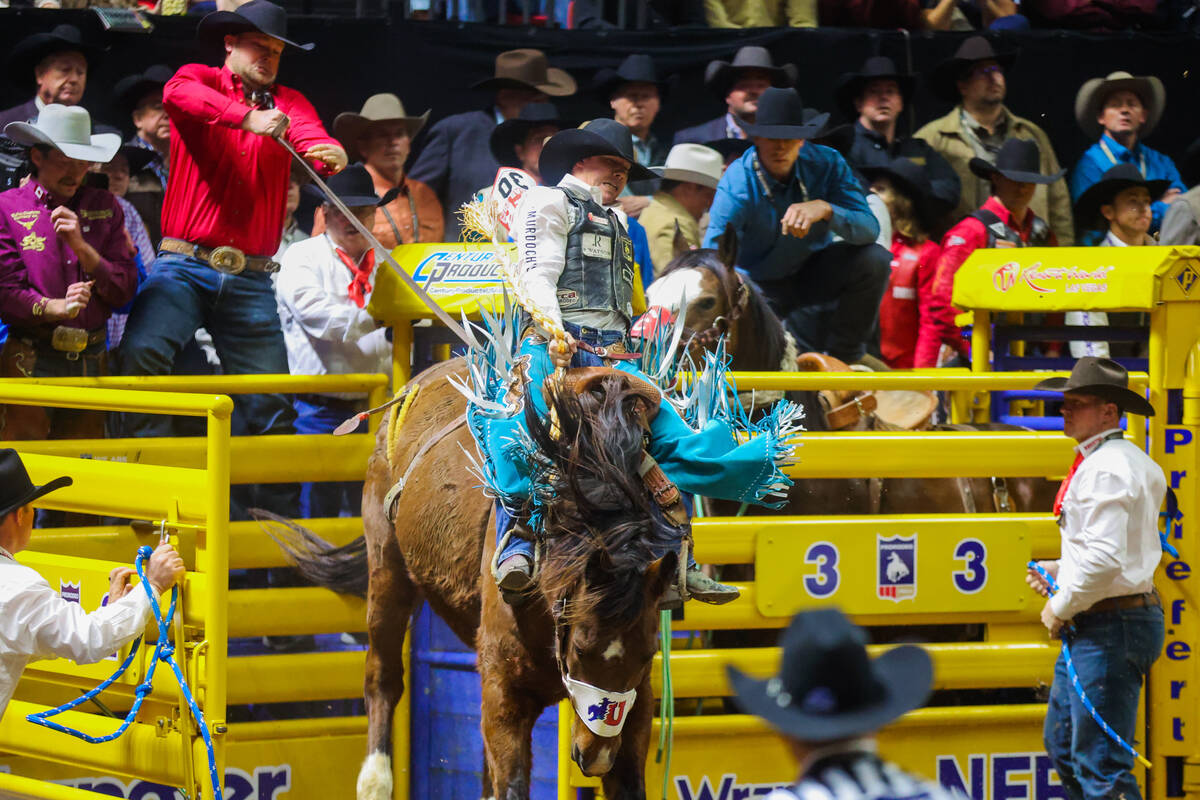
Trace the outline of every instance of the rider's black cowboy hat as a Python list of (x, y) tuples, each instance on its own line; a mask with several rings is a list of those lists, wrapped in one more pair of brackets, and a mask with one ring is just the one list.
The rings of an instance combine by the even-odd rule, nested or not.
[(41, 486), (34, 485), (18, 453), (12, 449), (2, 449), (0, 453), (0, 517), (34, 501), (50, 492), (72, 484), (73, 480), (69, 477), (58, 477)]
[(545, 143), (539, 161), (539, 171), (545, 184), (549, 186), (557, 184), (580, 160), (595, 156), (615, 156), (631, 163), (628, 181), (657, 180), (658, 176), (642, 165), (637, 163), (633, 148), (632, 135), (628, 128), (614, 120), (602, 118), (583, 123), (580, 127), (559, 131)]
[(1064, 176), (1066, 169), (1050, 174), (1040, 173), (1040, 150), (1033, 140), (1012, 138), (1005, 141), (998, 150), (994, 163), (978, 157), (973, 157), (968, 165), (972, 173), (981, 178), (988, 179), (997, 173), (1016, 182), (1040, 184), (1052, 184)]
[(1139, 393), (1128, 388), (1128, 374), (1125, 368), (1111, 359), (1085, 355), (1076, 362), (1069, 378), (1058, 377), (1045, 379), (1036, 384), (1035, 390), (1059, 391), (1064, 393), (1075, 392), (1097, 396), (1116, 405), (1123, 411), (1144, 416), (1153, 416), (1155, 411), (1151, 404)]
[[(1147, 189), (1152, 200), (1159, 199), (1170, 185), (1170, 180), (1146, 180), (1136, 166), (1122, 163), (1112, 167), (1105, 172), (1099, 180), (1080, 195), (1075, 207), (1075, 219), (1078, 226), (1085, 230), (1097, 227), (1103, 221), (1100, 212), (1102, 205), (1111, 204), (1120, 192), (1133, 187), (1142, 187)], [(1100, 229), (1107, 229), (1106, 223)]]
[(733, 667), (726, 667), (736, 703), (744, 712), (758, 716), (788, 737), (805, 742), (824, 742), (866, 735), (925, 703), (931, 692), (933, 674), (930, 656), (919, 647), (908, 645), (894, 648), (872, 660), (867, 655), (864, 633), (836, 609), (828, 608), (798, 613), (782, 636), (782, 662), (779, 674), (765, 681), (752, 678)]
[(535, 128), (553, 126), (560, 130), (576, 127), (577, 122), (564, 120), (555, 106), (548, 102), (536, 102), (525, 105), (515, 118), (506, 120), (494, 128), (489, 138), (489, 148), (496, 161), (502, 166), (521, 168), (522, 164), (515, 151), (516, 146), (523, 143), (530, 132)]
[(1012, 51), (997, 51), (987, 39), (981, 36), (972, 36), (965, 40), (959, 47), (954, 56), (939, 63), (930, 74), (929, 87), (935, 95), (948, 102), (956, 104), (962, 101), (957, 85), (969, 68), (982, 61), (996, 60), (1006, 72), (1016, 62), (1016, 53)]
[(233, 11), (215, 11), (208, 14), (202, 19), (198, 28), (197, 35), (199, 39), (219, 41), (223, 36), (249, 32), (259, 32), (279, 40), (285, 44), (306, 51), (312, 50), (316, 46), (312, 43), (297, 43), (287, 38), (287, 14), (284, 8), (267, 0), (250, 0)]
[(758, 46), (744, 46), (737, 51), (732, 61), (714, 60), (707, 65), (704, 80), (706, 87), (715, 95), (723, 101), (737, 81), (748, 72), (766, 72), (772, 86), (783, 88), (794, 86), (798, 73), (796, 66), (791, 63), (776, 67), (767, 48)]
[(880, 176), (888, 178), (895, 188), (911, 200), (921, 225), (927, 233), (933, 232), (937, 227), (939, 219), (951, 210), (951, 206), (938, 198), (934, 193), (924, 167), (905, 157), (896, 157), (883, 164), (859, 166), (859, 171), (870, 181)]
[(875, 56), (868, 59), (858, 72), (847, 73), (842, 76), (835, 90), (835, 104), (847, 120), (855, 120), (859, 115), (854, 104), (870, 82), (876, 80), (893, 80), (898, 84), (905, 107), (909, 106), (915, 86), (915, 76), (897, 69), (892, 59), (884, 56)]
[(34, 83), (34, 70), (41, 61), (53, 53), (67, 51), (79, 51), (90, 64), (101, 52), (101, 47), (85, 41), (81, 32), (75, 25), (61, 24), (56, 26), (49, 32), (37, 33), (23, 39), (14, 46), (7, 59), (7, 66), (10, 80), (16, 85), (23, 87)]
[(759, 98), (754, 123), (739, 119), (739, 123), (749, 136), (777, 139), (809, 139), (822, 132), (830, 114), (806, 109), (796, 89), (770, 87)]
[(657, 89), (661, 99), (676, 84), (676, 76), (660, 79), (652, 58), (645, 54), (629, 54), (616, 69), (606, 68), (598, 71), (593, 81), (592, 90), (605, 101), (610, 100), (622, 86), (628, 83), (642, 83), (653, 84)]
[(130, 115), (136, 109), (139, 102), (150, 92), (156, 89), (160, 91), (174, 75), (175, 70), (168, 66), (156, 63), (141, 73), (136, 73), (125, 77), (118, 81), (113, 90), (113, 104), (122, 111)]

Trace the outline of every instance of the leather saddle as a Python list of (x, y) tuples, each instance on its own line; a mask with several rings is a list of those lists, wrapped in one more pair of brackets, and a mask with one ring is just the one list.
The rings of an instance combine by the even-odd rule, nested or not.
[[(823, 390), (818, 392), (818, 398), (825, 411), (828, 430), (862, 429), (895, 430), (921, 430), (929, 428), (938, 401), (933, 391), (888, 390), (881, 391)], [(855, 370), (839, 359), (825, 354), (809, 352), (797, 356), (797, 366), (801, 372), (847, 372)]]

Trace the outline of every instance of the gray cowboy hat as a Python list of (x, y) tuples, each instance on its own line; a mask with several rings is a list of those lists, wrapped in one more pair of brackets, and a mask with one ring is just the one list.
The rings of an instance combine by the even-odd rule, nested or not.
[(2, 449), (0, 453), (0, 517), (20, 508), (57, 489), (72, 485), (73, 479), (65, 476), (56, 478), (40, 486), (33, 483), (18, 453), (13, 449)]
[(1139, 97), (1146, 109), (1146, 121), (1138, 133), (1139, 137), (1149, 136), (1161, 119), (1165, 106), (1165, 89), (1161, 80), (1153, 76), (1134, 76), (1125, 71), (1114, 71), (1105, 77), (1090, 79), (1080, 87), (1075, 100), (1075, 115), (1077, 123), (1090, 138), (1099, 139), (1103, 130), (1097, 118), (1108, 96), (1117, 91), (1125, 90), (1133, 92)]
[(842, 612), (832, 607), (798, 613), (781, 637), (782, 661), (778, 676), (765, 680), (754, 679), (731, 665), (726, 669), (734, 694), (734, 703), (747, 713), (758, 716), (786, 736), (805, 742), (826, 742), (869, 734), (926, 702), (932, 689), (933, 671), (930, 657), (922, 648), (910, 645), (898, 646), (871, 660), (867, 655), (864, 632), (849, 621)]
[(516, 146), (523, 143), (530, 132), (537, 127), (548, 126), (556, 126), (559, 131), (577, 126), (577, 122), (563, 119), (554, 105), (548, 102), (527, 103), (515, 118), (506, 120), (495, 127), (489, 137), (489, 148), (496, 161), (502, 166), (521, 168), (521, 162), (515, 151)]
[(994, 163), (978, 157), (973, 157), (968, 165), (972, 173), (981, 178), (990, 179), (992, 175), (998, 173), (1011, 180), (1024, 183), (1052, 184), (1064, 176), (1066, 169), (1048, 175), (1040, 172), (1040, 151), (1035, 141), (1013, 138), (1005, 141), (997, 152)]
[(971, 36), (960, 45), (954, 56), (938, 64), (931, 73), (929, 84), (933, 93), (945, 101), (956, 104), (960, 102), (961, 98), (957, 85), (964, 72), (980, 61), (996, 60), (1004, 70), (1010, 69), (1016, 61), (1016, 53), (1012, 51), (996, 51), (988, 40), (981, 36)]
[(32, 123), (12, 122), (5, 126), (3, 134), (16, 143), (30, 147), (41, 144), (51, 146), (70, 158), (97, 163), (108, 163), (122, 146), (121, 135), (114, 133), (93, 134), (90, 116), (82, 106), (66, 106), (59, 104), (50, 104), (41, 110), (36, 121)]
[(410, 138), (414, 138), (427, 122), (430, 111), (416, 117), (408, 116), (402, 102), (398, 96), (390, 93), (381, 93), (370, 96), (364, 103), (359, 112), (343, 112), (336, 117), (333, 124), (333, 135), (344, 144), (351, 157), (357, 157), (355, 142), (367, 127), (373, 122), (398, 121), (404, 123)]
[(778, 139), (809, 139), (822, 132), (830, 115), (805, 108), (799, 94), (795, 89), (770, 87), (759, 98), (754, 123), (739, 119), (739, 123), (749, 136)]
[(577, 84), (573, 77), (563, 70), (549, 66), (546, 55), (540, 50), (527, 48), (502, 52), (496, 57), (494, 76), (475, 83), (471, 88), (496, 90), (506, 88), (534, 89), (550, 96), (572, 96), (577, 91)]
[(1151, 404), (1139, 393), (1128, 388), (1128, 374), (1125, 368), (1111, 359), (1085, 355), (1077, 361), (1068, 378), (1055, 377), (1043, 380), (1034, 386), (1035, 390), (1057, 391), (1066, 393), (1073, 392), (1099, 396), (1106, 401), (1114, 403), (1123, 411), (1144, 416), (1154, 416), (1155, 411)]
[(1152, 200), (1160, 198), (1170, 185), (1170, 179), (1148, 180), (1143, 177), (1139, 169), (1131, 164), (1118, 164), (1105, 172), (1100, 179), (1081, 194), (1075, 205), (1075, 219), (1078, 226), (1085, 230), (1095, 227), (1097, 220), (1101, 219), (1100, 210), (1103, 205), (1112, 203), (1116, 195), (1128, 188), (1141, 186), (1147, 189)]
[(34, 80), (33, 71), (41, 61), (55, 52), (70, 51), (80, 52), (90, 64), (101, 52), (101, 47), (85, 41), (79, 29), (73, 25), (61, 24), (54, 27), (50, 32), (34, 34), (18, 42), (13, 48), (7, 59), (7, 65), (10, 79), (15, 85), (24, 86), (32, 84)]
[(136, 73), (125, 77), (118, 81), (113, 90), (113, 104), (123, 112), (131, 114), (136, 109), (137, 105), (146, 94), (155, 89), (161, 90), (172, 77), (176, 71), (167, 65), (157, 64), (151, 66), (141, 73)]
[(657, 180), (658, 176), (641, 164), (637, 163), (633, 148), (632, 135), (627, 127), (611, 119), (602, 118), (583, 123), (580, 127), (559, 131), (545, 143), (539, 159), (539, 171), (546, 186), (556, 185), (581, 159), (604, 155), (621, 158), (631, 163), (628, 181)]
[(855, 120), (859, 115), (854, 105), (869, 83), (875, 80), (893, 80), (898, 84), (905, 108), (910, 106), (916, 80), (913, 74), (902, 72), (897, 69), (892, 59), (884, 56), (875, 56), (868, 59), (858, 72), (843, 74), (835, 91), (835, 104), (847, 120)]
[(739, 78), (748, 72), (762, 71), (768, 74), (772, 87), (785, 88), (794, 86), (798, 73), (797, 67), (791, 63), (776, 67), (770, 53), (766, 48), (757, 46), (744, 46), (739, 49), (731, 62), (720, 60), (711, 61), (706, 68), (704, 81), (707, 88), (723, 101)]
[(312, 50), (316, 46), (312, 43), (300, 44), (287, 38), (287, 15), (285, 9), (267, 0), (250, 0), (233, 11), (215, 11), (208, 14), (202, 19), (197, 30), (197, 37), (204, 40), (218, 41), (224, 36), (254, 31), (265, 34), (281, 41), (285, 44), (306, 51)]

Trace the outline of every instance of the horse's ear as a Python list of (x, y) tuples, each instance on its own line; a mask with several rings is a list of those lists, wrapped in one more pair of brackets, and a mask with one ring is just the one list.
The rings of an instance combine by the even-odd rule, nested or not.
[(644, 583), (647, 593), (653, 597), (660, 597), (677, 578), (679, 560), (678, 553), (670, 551), (664, 556), (649, 564), (644, 574)]
[(724, 233), (718, 237), (717, 242), (718, 257), (722, 264), (731, 271), (736, 267), (738, 251), (738, 240), (736, 232), (731, 224), (727, 224)]
[(676, 258), (694, 249), (682, 233), (677, 219), (674, 223), (673, 252), (673, 257)]

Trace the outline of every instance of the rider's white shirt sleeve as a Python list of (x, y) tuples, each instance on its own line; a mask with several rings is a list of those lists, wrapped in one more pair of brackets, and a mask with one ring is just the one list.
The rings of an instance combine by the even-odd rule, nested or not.
[(548, 187), (534, 187), (523, 201), (519, 211), (520, 226), (515, 236), (518, 246), (519, 269), (526, 291), (533, 302), (557, 323), (562, 322), (557, 296), (557, 284), (564, 270), (568, 221), (568, 205), (564, 192)]

